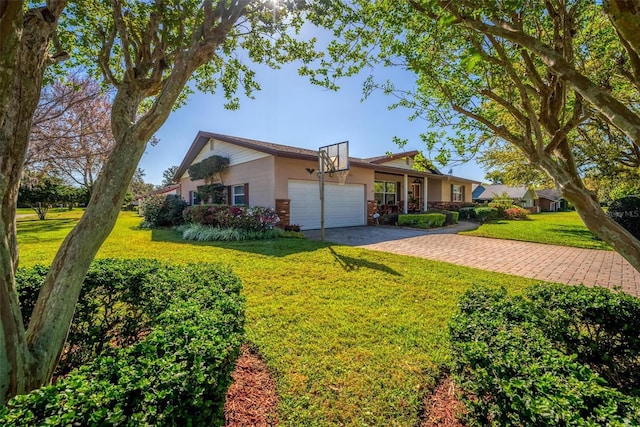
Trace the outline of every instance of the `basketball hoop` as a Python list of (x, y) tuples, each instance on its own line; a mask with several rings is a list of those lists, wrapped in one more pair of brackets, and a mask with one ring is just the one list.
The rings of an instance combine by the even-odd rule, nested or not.
[(320, 191), (320, 218), (321, 240), (324, 241), (325, 209), (325, 173), (331, 177), (336, 173), (338, 180), (338, 185), (344, 186), (349, 170), (349, 160), (348, 141), (344, 141), (336, 144), (320, 147), (318, 151), (319, 171), (318, 171)]
[(337, 175), (338, 180), (338, 184), (341, 186), (345, 184), (347, 176), (348, 176), (349, 172), (349, 170), (341, 170), (334, 173)]

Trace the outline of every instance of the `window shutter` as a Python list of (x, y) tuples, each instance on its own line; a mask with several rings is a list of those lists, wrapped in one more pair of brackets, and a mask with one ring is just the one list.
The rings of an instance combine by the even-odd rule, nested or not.
[(465, 187), (463, 184), (461, 187), (461, 201), (464, 202), (465, 202)]
[(232, 186), (226, 186), (227, 198), (227, 203), (228, 205), (232, 205)]
[(193, 205), (193, 191), (189, 191), (189, 196), (188, 203), (189, 205)]
[(244, 191), (245, 205), (249, 206), (250, 205), (249, 200), (249, 185), (250, 184), (246, 183), (244, 185)]
[(454, 199), (454, 186), (452, 183), (450, 186), (450, 201), (452, 202)]

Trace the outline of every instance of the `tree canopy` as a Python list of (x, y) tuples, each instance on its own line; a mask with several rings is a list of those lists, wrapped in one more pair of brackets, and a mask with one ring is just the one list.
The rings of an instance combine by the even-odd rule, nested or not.
[[(427, 125), (422, 137), (432, 157), (445, 163), (454, 153), (461, 156), (473, 154), (487, 142), (502, 141), (519, 149), (529, 163), (547, 174), (576, 209), (592, 232), (609, 243), (640, 271), (640, 242), (604, 214), (593, 194), (583, 183), (581, 165), (587, 165), (589, 149), (577, 150), (580, 143), (591, 149), (603, 139), (616, 153), (609, 157), (619, 164), (625, 156), (621, 149), (632, 152), (640, 145), (640, 116), (637, 107), (640, 96), (640, 40), (636, 37), (640, 22), (640, 10), (623, 0), (611, 0), (602, 4), (578, 0), (556, 1), (528, 0), (503, 1), (487, 0), (409, 0), (396, 2), (355, 0), (351, 2), (330, 1), (319, 21), (340, 36), (330, 47), (332, 57), (314, 77), (325, 86), (333, 84), (332, 79), (353, 73), (371, 62), (403, 67), (417, 74), (416, 88), (397, 87), (398, 82), (368, 80), (364, 94), (377, 89), (399, 97), (395, 106), (411, 108), (413, 119), (423, 118)], [(577, 160), (577, 152), (585, 158)]]
[[(212, 92), (219, 89), (225, 94), (228, 108), (237, 108), (239, 90), (250, 96), (258, 88), (251, 62), (264, 63), (274, 68), (284, 62), (296, 60), (310, 61), (317, 57), (313, 40), (305, 41), (298, 35), (307, 10), (303, 1), (237, 0), (185, 0), (181, 1), (91, 0), (82, 1), (48, 0), (45, 5), (28, 6), (26, 1), (0, 1), (0, 196), (0, 314), (0, 404), (12, 396), (37, 388), (49, 381), (63, 346), (83, 280), (91, 261), (113, 227), (145, 147), (173, 110), (183, 104), (191, 90)], [(114, 145), (93, 187), (93, 194), (83, 216), (66, 238), (57, 253), (42, 287), (27, 328), (23, 324), (15, 283), (15, 273), (18, 263), (15, 214), (17, 196), (34, 115), (45, 78), (67, 73), (59, 64), (67, 58), (66, 67), (81, 68), (113, 92), (109, 116)]]

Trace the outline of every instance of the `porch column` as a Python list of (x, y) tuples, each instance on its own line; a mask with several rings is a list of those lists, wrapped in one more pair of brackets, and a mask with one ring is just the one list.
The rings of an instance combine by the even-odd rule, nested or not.
[(402, 206), (403, 211), (402, 211), (405, 215), (408, 211), (408, 175), (404, 174), (403, 195), (403, 208)]
[(425, 175), (424, 179), (423, 192), (422, 199), (423, 197), (423, 211), (425, 212), (427, 211), (428, 193), (428, 179)]

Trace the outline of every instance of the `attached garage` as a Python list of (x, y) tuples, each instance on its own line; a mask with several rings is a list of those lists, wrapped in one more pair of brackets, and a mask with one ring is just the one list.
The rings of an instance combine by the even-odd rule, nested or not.
[[(365, 225), (365, 186), (361, 184), (346, 184), (342, 186), (335, 183), (325, 183), (325, 227), (330, 228)], [(288, 180), (288, 193), (290, 201), (290, 224), (300, 224), (303, 230), (320, 228), (320, 208), (319, 183), (315, 181)]]

